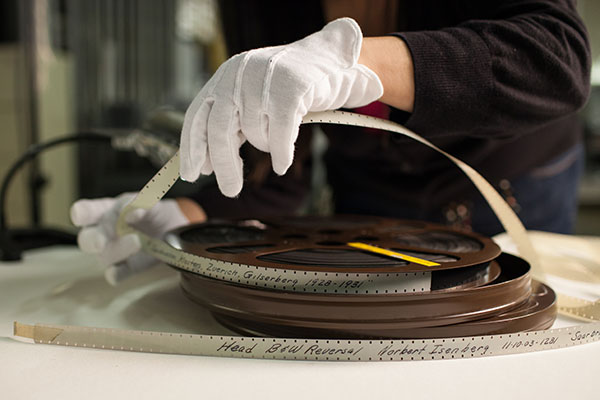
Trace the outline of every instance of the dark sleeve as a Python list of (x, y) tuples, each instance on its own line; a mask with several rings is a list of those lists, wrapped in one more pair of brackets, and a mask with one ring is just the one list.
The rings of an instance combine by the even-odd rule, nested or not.
[(246, 184), (238, 198), (228, 198), (221, 193), (216, 185), (208, 186), (192, 198), (203, 208), (209, 218), (256, 218), (270, 216), (283, 216), (295, 214), (304, 203), (307, 192), (307, 185), (301, 180), (286, 176), (280, 177), (271, 174), (261, 186)]
[(582, 107), (588, 97), (591, 59), (587, 33), (582, 21), (575, 9), (574, 1), (515, 1), (504, 0), (479, 2), (487, 8), (485, 18), (468, 20), (456, 26), (437, 30), (409, 32), (395, 34), (407, 43), (413, 57), (415, 76), (415, 98), (414, 111), (406, 123), (407, 127), (430, 137), (442, 135), (505, 136), (521, 133), (570, 114)]
[(294, 215), (304, 206), (310, 190), (312, 171), (311, 147), (312, 129), (309, 125), (301, 126), (299, 137), (297, 141), (293, 164), (285, 175), (279, 176), (272, 171), (271, 162), (269, 155), (254, 149), (247, 143), (242, 147), (242, 157), (245, 163), (245, 173), (246, 177), (243, 188), (239, 196), (235, 198), (228, 198), (221, 193), (216, 183), (205, 186), (196, 194), (191, 196), (204, 210), (209, 218), (257, 218), (261, 217)]

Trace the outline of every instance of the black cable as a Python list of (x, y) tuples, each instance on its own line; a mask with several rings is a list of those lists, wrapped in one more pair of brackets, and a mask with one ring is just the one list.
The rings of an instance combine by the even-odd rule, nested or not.
[[(106, 134), (91, 132), (84, 132), (65, 136), (30, 146), (26, 151), (11, 167), (4, 177), (0, 190), (0, 257), (3, 261), (18, 260), (21, 258), (21, 247), (13, 239), (8, 228), (6, 218), (6, 198), (10, 182), (15, 175), (23, 165), (32, 160), (43, 151), (61, 144), (70, 142), (93, 141), (109, 141), (112, 137)], [(54, 231), (53, 234), (60, 234), (60, 231)]]

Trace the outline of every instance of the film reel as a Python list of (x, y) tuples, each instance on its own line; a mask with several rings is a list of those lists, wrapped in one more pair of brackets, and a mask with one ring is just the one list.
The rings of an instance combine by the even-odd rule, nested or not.
[[(377, 217), (338, 216), (334, 217), (301, 217), (230, 221), (213, 221), (181, 228), (166, 235), (165, 241), (175, 248), (199, 257), (199, 261), (208, 265), (206, 276), (228, 281), (234, 284), (289, 291), (336, 294), (405, 293), (458, 288), (484, 284), (497, 275), (496, 269), (490, 268), (490, 262), (500, 254), (500, 248), (489, 239), (472, 233), (459, 233), (443, 226), (414, 221), (401, 221)], [(397, 259), (350, 247), (349, 242), (358, 242), (396, 251), (411, 257), (440, 264), (432, 267), (401, 259)], [(242, 272), (228, 270), (233, 264), (246, 269)], [(453, 238), (446, 241), (439, 238)]]
[(295, 337), (300, 334), (304, 337), (319, 338), (325, 337), (338, 339), (355, 338), (401, 338), (420, 339), (447, 338), (469, 336), (508, 334), (518, 332), (528, 332), (549, 329), (556, 319), (556, 296), (550, 287), (537, 281), (532, 281), (532, 294), (526, 301), (515, 308), (486, 318), (461, 323), (438, 326), (415, 326), (411, 328), (402, 328), (395, 326), (387, 326), (374, 328), (370, 326), (356, 327), (350, 330), (341, 328), (335, 329), (324, 329), (317, 327), (310, 327), (305, 325), (300, 327), (277, 323), (271, 323), (260, 320), (245, 320), (223, 313), (215, 314), (217, 320), (225, 326), (241, 334), (257, 336)]
[[(167, 235), (166, 241), (175, 247), (211, 262), (216, 261), (247, 265), (251, 267), (290, 271), (289, 276), (317, 273), (335, 275), (385, 275), (404, 274), (409, 281), (412, 274), (425, 274), (429, 280), (429, 289), (394, 291), (374, 285), (367, 291), (356, 293), (341, 288), (332, 280), (316, 278), (295, 293), (245, 282), (229, 282), (182, 270), (181, 286), (188, 297), (206, 307), (225, 325), (238, 332), (293, 337), (362, 338), (426, 338), (464, 334), (510, 332), (550, 326), (556, 315), (554, 294), (551, 289), (536, 283), (532, 289), (528, 263), (518, 257), (502, 254), (491, 240), (476, 234), (461, 232), (436, 224), (375, 217), (338, 216), (334, 217), (300, 217), (257, 220), (215, 221), (181, 228)], [(439, 262), (437, 266), (427, 266), (350, 247), (346, 243), (360, 241), (422, 259)], [(313, 289), (319, 285), (335, 288), (326, 292)]]

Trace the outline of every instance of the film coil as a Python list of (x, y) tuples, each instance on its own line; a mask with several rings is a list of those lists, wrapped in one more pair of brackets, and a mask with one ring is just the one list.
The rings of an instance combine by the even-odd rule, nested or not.
[[(555, 295), (551, 288), (531, 279), (527, 262), (517, 257), (500, 253), (499, 247), (488, 238), (472, 233), (460, 232), (435, 224), (375, 217), (335, 216), (331, 217), (299, 217), (255, 220), (217, 221), (181, 228), (167, 235), (165, 240), (175, 248), (201, 257), (206, 263), (247, 265), (250, 269), (229, 282), (182, 270), (181, 286), (187, 296), (211, 310), (216, 319), (234, 331), (246, 334), (290, 337), (349, 338), (432, 338), (506, 333), (544, 329), (551, 326), (556, 316)], [(350, 247), (345, 243), (358, 241), (440, 264), (435, 266), (427, 266)], [(286, 291), (273, 286), (270, 279), (250, 281), (251, 277), (260, 278), (264, 270), (285, 271), (283, 278), (292, 282)], [(396, 279), (395, 289), (391, 289), (389, 283), (378, 280), (376, 284), (369, 284), (371, 276)], [(309, 276), (302, 286), (295, 276)]]
[[(403, 265), (404, 272), (388, 270), (400, 267), (383, 260), (359, 266), (361, 273), (348, 264), (324, 267), (342, 241), (318, 236), (290, 237), (277, 250), (269, 235), (280, 235), (293, 224), (295, 229), (316, 227), (318, 221), (307, 219), (286, 220), (278, 225), (276, 221), (221, 221), (173, 232), (169, 237), (170, 243), (152, 238), (127, 225), (125, 215), (137, 208), (149, 209), (159, 201), (178, 179), (178, 153), (166, 163), (122, 212), (117, 227), (119, 234), (137, 234), (145, 251), (158, 259), (183, 271), (182, 286), (192, 299), (209, 306), (223, 323), (238, 331), (255, 335), (271, 334), (284, 337), (264, 338), (142, 331), (44, 324), (29, 325), (15, 322), (15, 335), (31, 339), (36, 343), (160, 353), (277, 359), (370, 361), (393, 360), (433, 360), (513, 354), (575, 346), (600, 340), (600, 301), (591, 301), (554, 292), (543, 283), (548, 271), (561, 276), (583, 274), (586, 282), (598, 279), (598, 273), (586, 266), (542, 264), (522, 224), (504, 200), (481, 175), (472, 168), (408, 129), (389, 121), (345, 112), (328, 111), (306, 115), (302, 123), (333, 123), (385, 130), (409, 137), (441, 153), (465, 173), (481, 193), (501, 222), (523, 258), (502, 254), (490, 239), (463, 233), (458, 234), (430, 225), (416, 226), (393, 222), (403, 233), (390, 244), (388, 236), (362, 235), (360, 240), (403, 250), (424, 258), (430, 256), (441, 261), (438, 270), (425, 269), (420, 265)], [(562, 328), (547, 329), (555, 319), (557, 309), (563, 315), (588, 322)], [(355, 217), (335, 220), (340, 234), (357, 235)], [(290, 249), (292, 240), (306, 239), (304, 251), (298, 253), (299, 246)], [(366, 224), (376, 230), (390, 224), (380, 219)], [(229, 257), (242, 257), (243, 251), (253, 264), (236, 263)], [(307, 312), (318, 309), (329, 309), (326, 319)], [(310, 339), (310, 337), (353, 337), (346, 340)], [(297, 264), (299, 254), (316, 265)], [(269, 248), (276, 256), (257, 258)], [(332, 281), (329, 285), (315, 284), (315, 280)], [(500, 305), (501, 312), (492, 312), (493, 304)], [(284, 312), (273, 303), (286, 304)], [(370, 340), (362, 337), (384, 337), (388, 339)], [(378, 314), (368, 312), (370, 307), (377, 307)], [(322, 220), (330, 230), (333, 221)], [(489, 332), (520, 332), (495, 335)], [(394, 337), (412, 337), (416, 339), (391, 339)], [(276, 267), (258, 263), (275, 263)], [(439, 307), (431, 306), (437, 299)]]

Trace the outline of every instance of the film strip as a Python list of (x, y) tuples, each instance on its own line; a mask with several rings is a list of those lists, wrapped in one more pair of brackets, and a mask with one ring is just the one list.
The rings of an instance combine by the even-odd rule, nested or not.
[[(427, 292), (447, 287), (471, 285), (479, 280), (483, 282), (488, 277), (489, 263), (500, 254), (500, 249), (491, 239), (469, 233), (459, 234), (445, 227), (421, 222), (401, 221), (375, 217), (337, 216), (333, 217), (308, 217), (231, 221), (218, 221), (181, 228), (167, 235), (165, 241), (174, 248), (199, 257), (206, 269), (204, 273), (196, 269), (183, 269), (197, 274), (227, 282), (267, 289), (303, 293), (346, 294), (377, 294)], [(403, 260), (350, 247), (358, 243), (370, 248), (399, 250)], [(457, 276), (459, 283), (453, 285), (451, 276), (443, 271), (456, 270), (460, 268), (465, 276)], [(446, 248), (440, 248), (439, 238), (448, 239)], [(437, 248), (426, 240), (436, 239)]]
[(294, 339), (182, 334), (175, 333), (48, 325), (42, 324), (30, 325), (15, 323), (15, 335), (33, 339), (35, 343), (88, 348), (170, 354), (290, 360), (335, 361), (406, 361), (472, 358), (524, 353), (570, 347), (597, 341), (600, 334), (600, 324), (594, 323), (573, 327), (512, 334), (439, 339), (379, 340)]
[[(519, 253), (531, 264), (531, 276), (541, 281), (532, 283), (527, 272), (528, 297), (518, 305), (529, 310), (526, 314), (518, 307), (506, 309), (502, 313), (475, 321), (461, 321), (449, 332), (442, 323), (434, 335), (444, 335), (448, 337), (431, 339), (418, 339), (427, 335), (421, 326), (394, 326), (397, 337), (412, 336), (412, 340), (336, 339), (285, 338), (298, 332), (271, 319), (253, 320), (255, 325), (239, 324), (238, 316), (220, 315), (221, 322), (248, 334), (261, 334), (280, 330), (282, 338), (231, 337), (133, 331), (61, 326), (15, 324), (15, 335), (33, 339), (38, 343), (152, 352), (262, 358), (323, 360), (402, 360), (445, 359), (510, 354), (565, 347), (596, 341), (600, 338), (600, 323), (594, 322), (567, 328), (543, 330), (553, 322), (553, 307), (557, 307), (561, 313), (588, 321), (599, 321), (600, 307), (597, 303), (558, 294), (556, 302), (553, 292), (544, 283), (544, 271), (521, 223), (499, 194), (473, 169), (407, 129), (389, 121), (343, 112), (323, 112), (308, 115), (303, 123), (337, 123), (386, 130), (410, 137), (436, 150), (454, 162), (473, 182), (482, 193), (519, 249)], [(123, 217), (134, 208), (150, 208), (160, 200), (178, 178), (178, 158), (177, 154), (164, 166), (122, 213), (118, 226), (120, 234), (135, 233), (140, 237), (144, 249), (157, 258), (184, 271), (182, 285), (201, 285), (203, 290), (215, 285), (231, 285), (242, 284), (250, 290), (268, 292), (284, 292), (288, 296), (303, 296), (304, 289), (311, 289), (311, 296), (335, 297), (330, 288), (314, 290), (314, 279), (331, 279), (332, 271), (312, 270), (305, 275), (306, 268), (277, 268), (285, 259), (261, 259), (269, 265), (246, 264), (228, 259), (231, 250), (212, 244), (210, 248), (218, 257), (195, 254), (179, 245), (150, 238), (126, 225)], [(342, 294), (361, 297), (379, 295), (373, 290), (411, 291), (435, 294), (437, 287), (431, 287), (436, 270), (427, 270), (421, 265), (409, 263), (409, 268), (390, 277), (384, 266), (375, 265), (359, 272), (344, 272), (342, 277), (352, 292)], [(533, 331), (497, 335), (473, 334), (479, 328), (471, 326), (464, 330), (466, 325), (492, 326), (508, 319), (518, 322), (528, 319), (525, 329)], [(495, 255), (480, 256), (471, 261), (461, 261), (460, 266), (487, 268), (474, 289), (486, 288), (486, 279), (491, 280)], [(306, 334), (319, 338), (323, 331), (323, 324), (312, 324)], [(450, 260), (446, 264), (447, 270), (457, 254), (441, 253)], [(407, 235), (402, 250), (412, 246)], [(257, 246), (250, 237), (246, 246)], [(431, 253), (416, 252), (418, 258)], [(244, 281), (237, 282), (240, 276), (246, 276)], [(501, 268), (509, 262), (501, 261)], [(491, 255), (494, 246), (488, 246)], [(189, 277), (200, 278), (186, 281)]]

